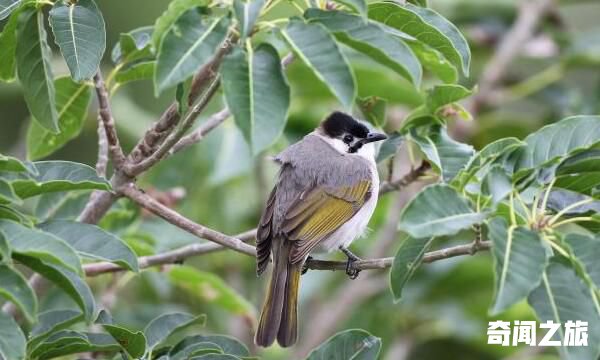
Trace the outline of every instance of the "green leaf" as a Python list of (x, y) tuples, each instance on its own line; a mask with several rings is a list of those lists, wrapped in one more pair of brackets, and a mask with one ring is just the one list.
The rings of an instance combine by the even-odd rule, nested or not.
[(150, 351), (167, 339), (171, 335), (177, 331), (187, 328), (194, 325), (204, 325), (206, 319), (206, 315), (195, 316), (184, 313), (173, 313), (169, 314), (164, 314), (152, 320), (146, 327), (144, 331), (147, 341), (147, 349)]
[(322, 359), (335, 360), (345, 360), (349, 359), (362, 360), (377, 360), (381, 346), (381, 339), (372, 335), (366, 331), (359, 329), (350, 329), (336, 334), (317, 347), (308, 355), (307, 360), (318, 360)]
[(232, 355), (226, 354), (204, 354), (206, 355), (195, 356), (188, 358), (191, 360), (238, 360), (241, 358)]
[(95, 316), (96, 307), (93, 295), (88, 285), (81, 277), (67, 269), (44, 262), (35, 257), (26, 256), (13, 253), (13, 257), (24, 265), (28, 267), (53, 283), (60, 288), (70, 297), (71, 297), (82, 311), (87, 322), (90, 322)]
[(474, 211), (466, 199), (462, 198), (456, 191), (447, 185), (437, 184), (428, 186), (413, 198), (403, 211), (400, 218), (399, 229), (406, 232), (416, 238), (425, 238), (446, 235), (452, 235), (458, 233), (460, 230), (467, 229), (473, 225), (481, 223), (486, 215)]
[(25, 176), (21, 174), (13, 174), (9, 173), (3, 174), (4, 179), (10, 182), (18, 196), (22, 198), (26, 198), (38, 195), (44, 193), (73, 190), (85, 190), (89, 189), (110, 190), (110, 185), (106, 179), (99, 177), (94, 169), (87, 165), (83, 164), (65, 161), (40, 161), (34, 163), (39, 175), (32, 177)]
[(588, 195), (593, 195), (599, 192), (600, 188), (600, 150), (593, 149), (584, 151), (566, 159), (560, 164), (556, 170), (556, 180), (554, 184), (554, 188), (561, 188), (577, 192)]
[(357, 105), (367, 120), (377, 127), (382, 128), (386, 123), (386, 116), (387, 100), (374, 96), (362, 98), (357, 99)]
[(553, 338), (553, 340), (560, 340), (562, 344), (565, 340), (564, 325), (567, 321), (588, 321), (588, 346), (563, 346), (557, 347), (563, 359), (597, 359), (600, 353), (600, 318), (597, 307), (592, 299), (593, 293), (577, 276), (574, 270), (553, 258), (542, 277), (542, 283), (530, 294), (528, 299), (529, 303), (534, 309), (540, 321), (553, 321), (562, 325)]
[(27, 148), (28, 158), (35, 160), (49, 155), (63, 146), (69, 141), (78, 136), (82, 129), (87, 116), (87, 111), (91, 98), (91, 85), (86, 83), (79, 84), (72, 81), (70, 77), (63, 77), (55, 80), (54, 85), (56, 92), (56, 108), (58, 112), (58, 125), (61, 133), (55, 134), (38, 125), (37, 121), (31, 122), (27, 135)]
[(363, 17), (366, 18), (367, 16), (367, 5), (366, 0), (334, 0), (334, 1), (344, 5), (354, 10), (358, 13)]
[(0, 34), (0, 49), (3, 49), (0, 53), (0, 80), (2, 81), (9, 82), (14, 80), (16, 75), (16, 55), (17, 33), (17, 28), (19, 16), (19, 11), (17, 11), (12, 14), (2, 30)]
[(21, 200), (16, 194), (9, 183), (4, 180), (0, 178), (0, 203), (12, 203), (21, 204), (22, 202)]
[(417, 57), (422, 66), (436, 76), (445, 83), (455, 83), (458, 79), (458, 72), (454, 65), (447, 60), (440, 52), (418, 41), (403, 39)]
[(492, 199), (492, 204), (497, 204), (508, 196), (512, 190), (512, 185), (510, 177), (507, 175), (505, 170), (500, 166), (496, 164), (491, 167), (485, 176), (482, 181), (482, 193), (487, 195), (491, 195)]
[(50, 359), (67, 355), (88, 352), (104, 352), (119, 351), (121, 347), (110, 335), (101, 333), (87, 333), (68, 330), (64, 330), (52, 335), (31, 352), (31, 356), (40, 360)]
[(204, 340), (200, 335), (196, 342), (197, 336), (185, 338), (177, 344), (170, 350), (168, 355), (170, 360), (181, 360), (188, 359), (194, 355), (212, 353), (223, 354), (223, 350), (219, 345)]
[(20, 360), (25, 359), (26, 351), (26, 338), (18, 324), (8, 315), (0, 311), (0, 358), (7, 360)]
[(32, 224), (32, 222), (30, 218), (24, 214), (11, 207), (2, 205), (0, 205), (0, 219), (6, 219), (18, 222), (25, 224)]
[(491, 315), (496, 315), (528, 296), (528, 294), (540, 284), (544, 270), (547, 266), (550, 255), (543, 243), (538, 233), (527, 229), (523, 227), (509, 226), (503, 218), (495, 217), (488, 224), (489, 235), (493, 245), (492, 252), (495, 265), (495, 290), (494, 303), (490, 309)]
[(7, 240), (13, 253), (35, 257), (50, 263), (66, 267), (79, 274), (83, 274), (80, 260), (74, 249), (61, 239), (50, 234), (28, 228), (15, 222), (6, 220), (0, 220), (0, 230)]
[(257, 154), (272, 145), (282, 133), (285, 127), (290, 100), (290, 90), (282, 71), (279, 57), (275, 48), (268, 44), (264, 43), (247, 55), (238, 48), (224, 60), (222, 67), (222, 81), (226, 101), (234, 116), (235, 122), (242, 132), (246, 140), (250, 145), (253, 153)]
[(11, 258), (11, 250), (8, 242), (2, 233), (0, 231), (0, 260), (5, 263), (9, 263)]
[(154, 28), (151, 26), (145, 26), (133, 30), (127, 33), (122, 33), (120, 36), (119, 42), (115, 45), (111, 53), (111, 59), (115, 64), (120, 63), (126, 64), (138, 60), (152, 57), (153, 53), (151, 39)]
[(82, 256), (91, 259), (111, 262), (138, 273), (139, 269), (136, 255), (133, 251), (127, 244), (117, 237), (94, 225), (79, 222), (64, 220), (54, 220), (38, 225), (42, 231), (50, 233), (63, 240), (71, 246)]
[(121, 326), (110, 324), (101, 324), (104, 328), (122, 347), (131, 357), (135, 359), (140, 358), (145, 354), (146, 348), (146, 338), (141, 331), (133, 331), (128, 329)]
[(597, 261), (600, 255), (600, 236), (593, 237), (575, 233), (571, 233), (564, 236), (564, 242), (571, 250), (573, 254), (582, 265), (586, 273), (593, 282), (596, 287), (600, 289), (600, 262)]
[(451, 138), (444, 127), (440, 126), (426, 126), (419, 128), (411, 129), (409, 138), (417, 144), (420, 149), (431, 163), (433, 168), (441, 175), (444, 182), (450, 182), (465, 167), (474, 153), (473, 147), (467, 144), (458, 142)]
[(345, 108), (350, 109), (354, 101), (356, 93), (355, 79), (347, 60), (336, 43), (332, 35), (328, 33), (323, 25), (315, 23), (308, 23), (296, 18), (292, 18), (286, 28), (282, 29), (281, 33), (285, 40), (294, 52), (332, 92), (340, 101)]
[(21, 12), (17, 29), (17, 36), (16, 57), (18, 65), (17, 70), (17, 75), (23, 89), (24, 97), (31, 114), (40, 125), (50, 131), (57, 133), (59, 129), (58, 124), (58, 114), (55, 107), (55, 91), (50, 61), (52, 53), (47, 43), (47, 36), (45, 31), (42, 11), (27, 8)]
[(9, 16), (14, 10), (18, 8), (21, 3), (22, 0), (0, 0), (0, 20), (2, 20)]
[(64, 309), (66, 310), (53, 310), (42, 313), (38, 315), (38, 323), (31, 331), (28, 343), (28, 348), (35, 348), (41, 341), (57, 331), (64, 329), (76, 323), (83, 321), (83, 315), (80, 311)]
[(389, 134), (387, 139), (383, 141), (380, 147), (376, 158), (376, 162), (378, 163), (385, 160), (394, 155), (395, 155), (398, 148), (404, 141), (404, 136), (403, 136), (397, 132), (392, 132), (394, 133)]
[(433, 114), (435, 114), (445, 106), (465, 98), (471, 95), (472, 91), (459, 85), (447, 84), (435, 86), (427, 92), (426, 105), (429, 110)]
[(233, 5), (234, 13), (238, 22), (239, 30), (241, 39), (243, 40), (249, 36), (253, 29), (255, 23), (258, 18), (266, 0), (254, 0), (246, 2), (239, 0), (234, 0)]
[(191, 346), (202, 343), (209, 343), (217, 345), (224, 353), (240, 357), (246, 357), (250, 356), (250, 353), (246, 346), (238, 340), (232, 337), (223, 335), (195, 335), (186, 337), (173, 348), (173, 352), (186, 349)]
[(162, 15), (158, 17), (154, 25), (154, 30), (152, 34), (152, 43), (155, 48), (158, 49), (164, 36), (180, 16), (188, 10), (195, 7), (208, 5), (208, 1), (204, 0), (174, 0), (170, 2), (168, 7)]
[(565, 214), (569, 215), (574, 214), (582, 214), (590, 212), (600, 212), (600, 200), (595, 201), (588, 196), (567, 190), (559, 189), (553, 189), (549, 195), (547, 204), (547, 208), (551, 209), (557, 212), (560, 211), (578, 202), (585, 201), (590, 201), (588, 202), (567, 210)]
[(407, 236), (401, 244), (394, 258), (390, 272), (390, 287), (396, 303), (401, 299), (402, 290), (404, 286), (412, 276), (416, 270), (420, 265), (425, 252), (429, 249), (434, 238), (427, 239), (419, 239)]
[(116, 73), (115, 77), (115, 81), (121, 85), (125, 84), (129, 82), (144, 80), (150, 80), (154, 78), (155, 67), (156, 63), (155, 61), (149, 61), (147, 62), (141, 62), (133, 65), (125, 69), (120, 70)]
[(157, 56), (157, 61), (154, 80), (156, 93), (160, 94), (164, 90), (174, 86), (191, 76), (211, 59), (215, 52), (226, 38), (229, 22), (228, 17), (216, 18), (209, 18), (202, 15), (198, 7), (187, 11), (181, 15), (165, 35), (161, 43)]
[(30, 163), (25, 163), (16, 158), (0, 154), (0, 171), (15, 172), (28, 172), (33, 175), (37, 175), (38, 173), (34, 166)]
[(574, 116), (562, 120), (556, 123), (546, 126), (525, 138), (526, 145), (519, 152), (515, 154), (515, 171), (536, 168), (549, 163), (554, 163), (563, 160), (566, 156), (571, 155), (576, 151), (590, 147), (600, 142), (600, 116)]
[(409, 4), (400, 5), (394, 2), (385, 1), (385, 2), (370, 4), (368, 14), (370, 19), (378, 21), (413, 37), (441, 53), (453, 64), (458, 68), (461, 68), (464, 75), (467, 76), (469, 71), (471, 56), (468, 44), (464, 37), (460, 32), (453, 24), (436, 12), (430, 9), (419, 7)]
[(221, 307), (236, 314), (249, 315), (254, 316), (255, 311), (253, 306), (218, 276), (211, 273), (198, 270), (188, 266), (179, 266), (171, 269), (169, 273), (169, 278), (172, 283), (186, 290), (191, 295), (205, 301), (212, 302)]
[(38, 197), (38, 201), (35, 208), (34, 214), (39, 223), (53, 219), (74, 219), (81, 213), (88, 201), (90, 194), (88, 191), (69, 191), (65, 192), (56, 192), (43, 194)]
[(37, 303), (37, 299), (33, 291), (29, 286), (26, 280), (21, 273), (4, 264), (0, 264), (0, 296), (14, 303), (24, 314), (28, 321), (32, 322), (36, 321)]
[(421, 66), (417, 58), (410, 48), (399, 38), (389, 33), (378, 23), (364, 19), (358, 16), (339, 11), (328, 11), (310, 8), (306, 11), (304, 16), (311, 22), (319, 23), (325, 26), (329, 31), (333, 32), (337, 40), (368, 56), (377, 62), (395, 71), (417, 87), (420, 85), (422, 74)]
[(102, 14), (93, 0), (79, 0), (75, 2), (69, 2), (57, 1), (49, 13), (49, 21), (57, 44), (67, 64), (73, 79), (78, 82), (89, 79), (96, 73), (106, 47), (106, 39), (105, 26)]

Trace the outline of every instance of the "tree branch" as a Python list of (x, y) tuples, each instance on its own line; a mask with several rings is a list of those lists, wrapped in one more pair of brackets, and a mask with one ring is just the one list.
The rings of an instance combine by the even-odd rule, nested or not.
[(126, 159), (122, 149), (120, 145), (114, 119), (109, 101), (109, 96), (100, 69), (93, 77), (95, 88), (99, 106), (98, 113), (104, 127), (106, 137), (108, 144), (108, 148), (113, 164), (116, 169), (121, 169), (125, 163)]
[(379, 190), (379, 194), (380, 196), (389, 192), (394, 191), (400, 190), (405, 187), (414, 182), (420, 177), (424, 175), (431, 167), (429, 163), (423, 161), (420, 166), (416, 168), (412, 169), (403, 177), (395, 181), (385, 181), (381, 183)]

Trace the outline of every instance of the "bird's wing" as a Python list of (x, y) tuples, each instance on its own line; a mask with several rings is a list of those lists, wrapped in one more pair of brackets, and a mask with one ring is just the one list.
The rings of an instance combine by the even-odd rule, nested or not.
[(305, 258), (308, 253), (355, 215), (371, 196), (372, 184), (370, 179), (361, 179), (353, 184), (339, 187), (327, 186), (317, 186), (303, 193), (289, 208), (285, 215), (280, 231), (285, 234), (288, 240), (294, 241), (294, 245), (290, 254), (290, 263), (296, 263)]
[(273, 214), (275, 203), (275, 196), (277, 191), (277, 187), (274, 187), (270, 194), (265, 208), (263, 212), (257, 228), (256, 242), (257, 254), (257, 274), (260, 275), (266, 268), (268, 264), (270, 256), (272, 239), (273, 234), (272, 229)]

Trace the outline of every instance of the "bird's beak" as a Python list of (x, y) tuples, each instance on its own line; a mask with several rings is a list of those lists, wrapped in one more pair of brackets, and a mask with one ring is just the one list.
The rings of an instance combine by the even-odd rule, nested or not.
[(363, 142), (363, 143), (367, 143), (379, 141), (387, 139), (387, 136), (384, 134), (380, 133), (370, 132), (367, 136), (367, 137)]

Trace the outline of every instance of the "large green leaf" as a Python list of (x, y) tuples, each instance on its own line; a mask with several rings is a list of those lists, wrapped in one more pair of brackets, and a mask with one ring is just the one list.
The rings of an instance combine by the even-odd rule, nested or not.
[(187, 328), (194, 325), (204, 325), (206, 319), (205, 315), (196, 316), (184, 313), (171, 313), (161, 315), (151, 321), (146, 327), (144, 331), (147, 341), (147, 349), (150, 351), (167, 339), (171, 335), (177, 331)]
[(349, 359), (358, 360), (377, 360), (381, 346), (381, 339), (372, 335), (366, 331), (359, 329), (350, 329), (336, 334), (317, 347), (308, 355), (307, 360), (319, 360), (323, 359), (334, 360), (345, 360)]
[(242, 40), (250, 35), (254, 27), (254, 25), (260, 14), (266, 0), (254, 0), (245, 2), (242, 0), (234, 0), (233, 5), (234, 12), (237, 20)]
[(483, 194), (491, 196), (492, 202), (495, 205), (506, 198), (512, 190), (512, 185), (510, 177), (507, 175), (505, 170), (500, 166), (496, 164), (491, 167), (483, 178), (481, 186), (481, 191)]
[(31, 352), (31, 356), (40, 360), (50, 359), (67, 355), (88, 352), (102, 352), (119, 351), (121, 347), (110, 335), (101, 333), (86, 333), (69, 330), (64, 330), (50, 336), (44, 342), (39, 345)]
[(27, 148), (28, 158), (33, 160), (41, 158), (51, 154), (79, 135), (87, 117), (87, 109), (91, 99), (91, 85), (87, 83), (78, 84), (72, 81), (70, 77), (62, 77), (54, 80), (54, 86), (56, 90), (56, 108), (58, 112), (58, 125), (61, 133), (55, 134), (38, 125), (37, 121), (31, 122), (27, 135)]
[(421, 65), (412, 50), (399, 38), (384, 30), (381, 25), (371, 21), (366, 21), (358, 16), (339, 11), (327, 11), (311, 8), (306, 11), (304, 16), (310, 21), (320, 23), (333, 32), (337, 40), (368, 56), (383, 65), (395, 71), (413, 83), (417, 88), (420, 84), (422, 73)]
[(18, 8), (21, 3), (22, 0), (0, 0), (0, 20), (2, 20), (9, 16), (14, 10)]
[(101, 310), (95, 323), (102, 325), (105, 330), (114, 338), (131, 357), (135, 359), (140, 358), (145, 354), (146, 346), (146, 338), (141, 331), (133, 331), (121, 326), (114, 324), (112, 318), (108, 312), (104, 310)]
[(70, 71), (72, 78), (76, 81), (88, 80), (96, 73), (106, 46), (105, 26), (102, 14), (93, 0), (79, 0), (75, 2), (57, 1), (49, 13), (49, 20), (54, 36), (55, 41), (59, 47)]
[(186, 290), (193, 296), (201, 300), (213, 303), (233, 313), (253, 316), (255, 311), (253, 306), (218, 276), (212, 273), (201, 271), (188, 266), (180, 266), (172, 269), (169, 273), (169, 277), (172, 283)]
[(247, 49), (251, 52), (247, 54), (238, 49), (226, 58), (222, 66), (222, 81), (227, 103), (233, 114), (237, 125), (242, 131), (254, 154), (258, 153), (271, 145), (283, 132), (286, 122), (287, 113), (290, 101), (290, 90), (282, 71), (279, 57), (275, 48), (266, 43), (261, 45), (255, 50)]
[(195, 335), (186, 337), (175, 346), (173, 348), (173, 352), (179, 351), (201, 343), (207, 344), (208, 343), (217, 345), (224, 353), (244, 358), (250, 356), (250, 353), (247, 347), (240, 341), (232, 337), (224, 335)]
[(471, 95), (472, 91), (459, 85), (451, 84), (443, 84), (435, 86), (427, 92), (426, 105), (431, 113), (435, 114), (445, 106), (465, 98)]
[(400, 218), (399, 229), (406, 232), (416, 238), (426, 238), (430, 237), (455, 234), (459, 231), (470, 227), (483, 221), (485, 215), (474, 211), (466, 199), (462, 198), (456, 191), (447, 185), (435, 184), (425, 188), (413, 198), (403, 211)]
[(200, 8), (193, 8), (181, 15), (165, 35), (158, 52), (155, 73), (155, 89), (157, 93), (174, 86), (190, 77), (202, 66), (208, 62), (225, 39), (229, 24), (229, 17), (215, 18), (202, 16)]
[(553, 187), (566, 189), (588, 195), (592, 195), (598, 193), (600, 189), (600, 150), (593, 149), (579, 153), (574, 156), (568, 158), (560, 164), (556, 170), (556, 180)]
[(402, 290), (404, 286), (412, 276), (421, 263), (423, 256), (430, 246), (434, 238), (428, 239), (419, 239), (408, 236), (402, 242), (394, 258), (390, 272), (390, 286), (395, 302), (399, 301), (402, 294)]
[(0, 358), (7, 360), (20, 360), (25, 359), (26, 347), (26, 338), (18, 324), (13, 320), (14, 319), (0, 310)]
[(22, 312), (30, 322), (34, 322), (36, 319), (37, 305), (37, 300), (33, 291), (29, 286), (26, 279), (17, 271), (5, 264), (0, 264), (0, 296), (1, 296), (14, 303)]
[(83, 164), (65, 161), (40, 161), (34, 163), (39, 175), (30, 177), (22, 174), (6, 173), (2, 175), (5, 180), (9, 181), (19, 197), (26, 198), (38, 195), (44, 193), (73, 190), (82, 190), (95, 189), (106, 190), (110, 189), (110, 185), (106, 179), (99, 177), (94, 169), (87, 165)]
[(562, 326), (555, 334), (552, 340), (560, 340), (562, 344), (565, 339), (565, 333), (564, 326), (567, 321), (586, 321), (588, 325), (588, 346), (562, 346), (558, 348), (562, 358), (577, 360), (597, 359), (600, 353), (600, 315), (592, 297), (593, 293), (576, 274), (574, 270), (557, 260), (553, 259), (544, 273), (541, 285), (530, 294), (528, 299), (529, 303), (534, 309), (540, 321), (552, 321)]
[(118, 71), (115, 76), (115, 81), (121, 85), (130, 82), (144, 80), (150, 80), (154, 78), (154, 75), (156, 63), (155, 61), (146, 61), (137, 63), (127, 68)]
[(447, 128), (439, 126), (428, 126), (411, 129), (409, 138), (416, 143), (432, 165), (442, 177), (444, 182), (450, 182), (467, 164), (474, 153), (473, 147), (467, 144), (458, 142), (451, 138), (447, 132)]
[(594, 283), (596, 287), (600, 289), (600, 263), (598, 260), (600, 257), (600, 236), (593, 237), (581, 234), (572, 233), (565, 235), (564, 242), (571, 250), (573, 254), (581, 264), (586, 273)]
[(587, 148), (595, 144), (600, 143), (600, 116), (574, 116), (562, 120), (556, 123), (546, 126), (525, 138), (526, 145), (514, 154), (514, 168), (515, 172), (538, 167), (546, 164), (557, 162), (576, 151)]
[(460, 32), (453, 24), (436, 12), (430, 9), (419, 7), (409, 4), (402, 5), (394, 2), (384, 1), (386, 2), (376, 3), (369, 5), (368, 17), (409, 35), (443, 54), (448, 60), (458, 68), (461, 68), (464, 75), (468, 75), (469, 71), (471, 55), (468, 44), (464, 37)]
[(284, 38), (293, 51), (333, 93), (338, 98), (345, 108), (350, 109), (353, 104), (356, 93), (355, 79), (348, 62), (335, 41), (332, 35), (330, 35), (323, 25), (315, 23), (308, 23), (296, 18), (292, 18), (286, 28), (282, 29), (281, 33)]
[(81, 277), (67, 269), (44, 262), (35, 257), (26, 256), (14, 253), (13, 257), (20, 262), (31, 269), (52, 282), (64, 291), (70, 297), (71, 297), (82, 311), (87, 322), (93, 320), (95, 316), (96, 308), (94, 297), (88, 285)]
[(111, 52), (111, 59), (115, 64), (119, 63), (126, 64), (138, 60), (151, 58), (153, 54), (151, 39), (154, 28), (151, 26), (145, 26), (133, 30), (127, 33), (122, 33), (120, 36), (119, 42), (116, 44)]
[(19, 15), (19, 11), (17, 11), (12, 14), (2, 30), (0, 34), (0, 53), (0, 81), (14, 81), (16, 74), (16, 59), (17, 29)]
[(165, 12), (159, 16), (155, 22), (151, 40), (154, 48), (158, 49), (164, 36), (167, 32), (175, 23), (180, 16), (189, 9), (200, 6), (206, 6), (209, 2), (206, 0), (174, 0), (170, 1), (169, 5)]
[(403, 39), (417, 57), (423, 68), (429, 71), (445, 83), (455, 83), (458, 79), (458, 72), (456, 67), (451, 63), (438, 51), (416, 40)]
[(137, 257), (131, 248), (124, 242), (120, 239), (97, 226), (74, 221), (62, 220), (54, 220), (38, 225), (42, 231), (50, 233), (63, 240), (73, 247), (80, 255), (87, 258), (112, 262), (133, 271), (139, 271)]
[(498, 314), (528, 296), (530, 292), (540, 284), (544, 270), (547, 266), (550, 254), (544, 246), (538, 233), (522, 227), (509, 226), (503, 218), (497, 217), (489, 221), (488, 225), (489, 235), (493, 245), (492, 250), (495, 266), (495, 293), (494, 302), (490, 310), (493, 315)]
[(18, 78), (22, 86), (24, 97), (31, 114), (40, 125), (52, 132), (58, 132), (58, 114), (55, 107), (55, 91), (50, 61), (51, 57), (51, 51), (47, 43), (47, 35), (44, 27), (43, 12), (28, 8), (21, 12), (17, 29), (16, 59), (18, 64), (17, 71)]
[(0, 230), (7, 240), (11, 248), (11, 252), (38, 258), (50, 263), (66, 267), (79, 274), (83, 274), (80, 260), (74, 249), (65, 242), (57, 237), (53, 235), (29, 228), (12, 221), (6, 220), (0, 220)]
[(84, 318), (82, 312), (74, 310), (65, 309), (63, 310), (53, 310), (38, 314), (39, 321), (31, 331), (29, 336), (28, 347), (31, 349), (36, 347), (41, 341), (57, 331), (64, 329), (76, 323), (83, 321)]

